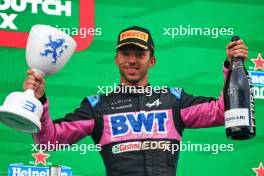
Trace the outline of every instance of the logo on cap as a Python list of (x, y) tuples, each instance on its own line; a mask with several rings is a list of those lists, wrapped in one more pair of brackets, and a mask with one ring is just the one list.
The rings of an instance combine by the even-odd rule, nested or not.
[(129, 44), (136, 45), (146, 50), (149, 49), (155, 50), (154, 49), (154, 43), (151, 36), (150, 32), (146, 29), (138, 26), (132, 26), (134, 27), (130, 27), (121, 31), (118, 37), (117, 46), (116, 48), (120, 48), (122, 46)]
[(129, 31), (122, 32), (120, 35), (120, 41), (130, 38), (134, 38), (145, 41), (146, 43), (148, 40), (148, 34), (140, 31), (133, 30), (129, 30)]

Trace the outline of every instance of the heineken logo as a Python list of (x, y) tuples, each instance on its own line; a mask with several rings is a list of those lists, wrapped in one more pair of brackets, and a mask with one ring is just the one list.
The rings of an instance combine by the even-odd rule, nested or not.
[(257, 57), (258, 58), (252, 58), (251, 60), (254, 64), (254, 70), (259, 70), (257, 69), (264, 71), (264, 59), (263, 59), (261, 54), (259, 53)]
[(250, 66), (249, 67), (249, 75), (251, 78), (252, 83), (253, 87), (254, 98), (257, 99), (264, 99), (264, 60), (261, 54), (262, 53), (258, 53), (257, 57), (249, 59), (254, 64)]

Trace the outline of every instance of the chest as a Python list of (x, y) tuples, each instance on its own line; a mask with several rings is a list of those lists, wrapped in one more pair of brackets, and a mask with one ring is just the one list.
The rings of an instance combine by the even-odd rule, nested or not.
[(170, 99), (165, 98), (156, 96), (154, 97), (140, 96), (135, 97), (127, 97), (115, 99), (115, 98), (105, 101), (104, 107), (101, 111), (97, 110), (97, 119), (99, 118), (102, 124), (101, 127), (103, 128), (101, 137), (100, 142), (102, 145), (117, 142), (132, 140), (159, 139), (170, 139), (175, 137), (174, 115)]

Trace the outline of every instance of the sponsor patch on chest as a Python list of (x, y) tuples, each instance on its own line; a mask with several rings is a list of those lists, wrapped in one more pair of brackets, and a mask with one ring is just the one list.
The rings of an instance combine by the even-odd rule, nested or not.
[(103, 145), (115, 142), (127, 141), (131, 140), (152, 139), (179, 139), (182, 137), (178, 133), (175, 127), (173, 119), (172, 110), (170, 109), (163, 110), (145, 111), (120, 113), (116, 114), (104, 115), (103, 119), (104, 121), (104, 127), (103, 134), (99, 142)]
[(111, 129), (111, 133), (112, 137), (123, 136), (130, 133), (133, 134), (154, 134), (152, 133), (162, 134), (166, 133), (166, 122), (168, 119), (168, 112), (166, 111), (151, 111), (149, 112), (145, 112), (127, 113), (114, 115), (110, 115), (109, 117), (109, 121)]

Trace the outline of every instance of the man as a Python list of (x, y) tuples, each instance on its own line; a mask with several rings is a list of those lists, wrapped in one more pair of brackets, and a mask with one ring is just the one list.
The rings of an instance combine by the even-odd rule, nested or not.
[[(78, 109), (63, 118), (52, 122), (48, 112), (48, 101), (44, 93), (44, 81), (42, 77), (29, 70), (27, 78), (24, 83), (24, 89), (31, 89), (35, 90), (35, 95), (44, 105), (44, 112), (41, 118), (42, 129), (39, 133), (34, 135), (35, 142), (43, 144), (52, 143), (56, 142), (66, 144), (71, 144), (87, 136), (91, 135), (96, 144), (101, 144), (102, 149), (100, 152), (105, 164), (107, 175), (112, 176), (128, 175), (139, 176), (172, 176), (176, 175), (176, 168), (178, 159), (179, 151), (174, 153), (165, 149), (173, 145), (179, 145), (184, 128), (202, 128), (206, 127), (219, 126), (224, 124), (224, 113), (223, 94), (217, 99), (209, 97), (194, 96), (186, 93), (183, 89), (177, 88), (167, 88), (166, 91), (156, 92), (153, 89), (151, 96), (146, 95), (146, 92), (138, 91), (141, 86), (145, 91), (149, 90), (148, 72), (149, 68), (154, 67), (156, 60), (154, 53), (154, 43), (149, 31), (140, 27), (134, 26), (121, 31), (118, 38), (115, 61), (120, 71), (120, 84), (119, 88), (129, 88), (134, 87), (134, 91), (126, 93), (122, 92), (105, 95), (89, 96), (84, 99)], [(226, 48), (227, 58), (224, 65), (224, 70), (225, 76), (230, 62), (235, 55), (246, 59), (248, 55), (248, 50), (242, 40), (229, 43)]]

